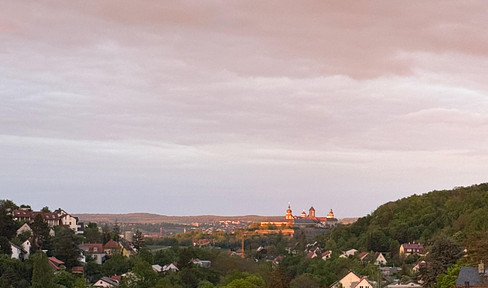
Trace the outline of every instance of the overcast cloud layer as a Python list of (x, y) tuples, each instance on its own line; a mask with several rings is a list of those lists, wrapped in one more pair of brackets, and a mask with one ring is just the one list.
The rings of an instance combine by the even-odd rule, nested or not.
[(382, 203), (418, 193), (487, 181), (488, 169), (488, 2), (484, 1), (73, 1), (0, 1), (0, 196), (39, 209), (45, 205), (73, 212), (150, 212), (172, 215), (218, 214), (227, 215), (257, 214), (282, 215), (289, 201), (296, 214), (313, 205), (319, 215), (325, 215), (331, 207), (339, 218), (366, 215)]

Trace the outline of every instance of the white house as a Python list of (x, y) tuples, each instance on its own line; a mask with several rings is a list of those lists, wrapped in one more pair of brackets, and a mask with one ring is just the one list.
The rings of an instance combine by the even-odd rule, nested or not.
[(76, 232), (78, 229), (78, 224), (77, 226), (78, 218), (76, 217), (74, 217), (68, 213), (64, 210), (60, 208), (54, 211), (58, 216), (60, 220), (60, 225), (63, 225), (68, 227), (74, 231)]
[(387, 263), (386, 259), (382, 253), (377, 253), (375, 263), (377, 265), (386, 265)]
[(30, 240), (29, 239), (25, 241), (22, 244), (22, 248), (25, 252), (24, 257), (24, 259), (28, 259), (30, 255), (30, 251), (32, 244)]
[(353, 249), (349, 249), (351, 250), (343, 251), (343, 252), (339, 257), (343, 258), (347, 258), (347, 257), (355, 255), (358, 251), (359, 250)]
[(159, 273), (162, 272), (163, 267), (157, 264), (153, 265), (152, 264), (152, 268), (155, 272)]
[(198, 266), (205, 268), (209, 268), (211, 265), (211, 261), (209, 260), (201, 260), (197, 258), (196, 259), (192, 259), (190, 262)]
[(23, 260), (23, 255), (24, 257), (25, 252), (21, 247), (11, 242), (10, 242), (12, 253), (11, 258), (21, 260)]
[(164, 265), (162, 269), (164, 273), (165, 272), (175, 272), (179, 271), (179, 270), (175, 264), (176, 263), (169, 263), (171, 264)]

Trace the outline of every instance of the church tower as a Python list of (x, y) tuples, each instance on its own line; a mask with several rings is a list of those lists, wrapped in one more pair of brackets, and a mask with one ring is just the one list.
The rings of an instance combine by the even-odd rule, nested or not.
[(290, 204), (289, 202), (288, 209), (286, 211), (285, 219), (288, 220), (292, 220), (293, 218), (292, 211), (290, 205)]
[(317, 217), (315, 215), (315, 210), (313, 206), (309, 209), (309, 213), (308, 217), (313, 218)]
[(332, 208), (328, 214), (327, 214), (326, 218), (329, 219), (334, 219), (335, 217), (333, 211), (332, 210)]

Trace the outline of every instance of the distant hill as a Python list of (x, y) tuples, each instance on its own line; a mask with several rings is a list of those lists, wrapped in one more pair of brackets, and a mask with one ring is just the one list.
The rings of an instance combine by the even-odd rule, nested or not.
[[(285, 216), (262, 216), (256, 215), (234, 216), (201, 215), (197, 216), (170, 216), (147, 213), (129, 213), (127, 214), (74, 214), (83, 222), (113, 223), (116, 221), (119, 223), (130, 223), (151, 224), (162, 223), (185, 224), (190, 224), (196, 222), (209, 224), (227, 220), (234, 221), (247, 221), (256, 222), (268, 220), (269, 221), (275, 221), (282, 220)], [(356, 218), (345, 218), (343, 223), (345, 224), (354, 222)]]
[(349, 226), (339, 226), (329, 233), (326, 240), (329, 246), (334, 246), (339, 249), (357, 248), (366, 251), (394, 251), (403, 243), (416, 241), (427, 244), (437, 235), (442, 234), (452, 237), (456, 240), (461, 241), (474, 232), (481, 231), (488, 231), (488, 183), (465, 187), (457, 187), (451, 190), (434, 191), (420, 195), (415, 195), (381, 205), (371, 214), (361, 218)]

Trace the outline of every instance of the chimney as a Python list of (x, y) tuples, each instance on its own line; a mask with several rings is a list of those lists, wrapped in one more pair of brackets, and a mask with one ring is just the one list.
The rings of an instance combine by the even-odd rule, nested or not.
[(481, 261), (480, 262), (478, 265), (478, 272), (480, 275), (484, 275), (485, 273), (484, 263)]

